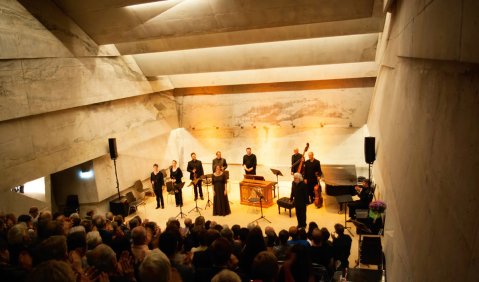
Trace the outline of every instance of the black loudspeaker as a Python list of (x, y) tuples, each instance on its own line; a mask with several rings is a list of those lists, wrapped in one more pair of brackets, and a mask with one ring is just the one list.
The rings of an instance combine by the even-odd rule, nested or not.
[(117, 159), (118, 156), (116, 142), (116, 138), (110, 138), (108, 139), (109, 147), (109, 151), (111, 159), (113, 160)]
[(374, 163), (376, 157), (375, 154), (375, 137), (365, 137), (364, 147), (365, 155), (365, 159), (366, 163), (370, 164)]

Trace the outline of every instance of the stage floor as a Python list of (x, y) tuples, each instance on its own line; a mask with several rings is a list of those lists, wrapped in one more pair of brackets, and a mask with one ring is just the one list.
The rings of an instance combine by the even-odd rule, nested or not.
[[(260, 208), (240, 204), (239, 182), (233, 180), (228, 185), (228, 195), (230, 202), (231, 214), (227, 216), (212, 216), (212, 206), (205, 208), (207, 201), (207, 195), (206, 188), (203, 186), (204, 200), (198, 200), (198, 205), (201, 214), (207, 220), (215, 221), (222, 225), (226, 224), (230, 227), (235, 224), (245, 227), (250, 223), (261, 216)], [(319, 209), (312, 205), (307, 206), (307, 223), (314, 221), (318, 224), (320, 228), (325, 227), (331, 232), (334, 231), (334, 224), (339, 223), (344, 224), (344, 213), (338, 214), (339, 207), (334, 197), (325, 195), (324, 183), (322, 183), (324, 204), (322, 208)], [(138, 214), (143, 219), (148, 219), (155, 222), (164, 230), (167, 220), (171, 217), (176, 217), (181, 210), (175, 206), (174, 196), (170, 196), (164, 191), (165, 209), (155, 209), (156, 205), (155, 197), (146, 197), (146, 205), (139, 206), (137, 212), (127, 217), (127, 221)], [(271, 223), (262, 219), (257, 222), (263, 230), (268, 226), (272, 226), (278, 234), (281, 229), (288, 230), (290, 226), (297, 225), (294, 208), (290, 219), (288, 210), (281, 209), (281, 214), (278, 214), (278, 206), (275, 204), (268, 208), (263, 208), (263, 214)], [(193, 220), (200, 215), (197, 211), (190, 211), (195, 207), (193, 187), (185, 187), (183, 190), (183, 202), (184, 200), (183, 212), (187, 214), (187, 217)], [(349, 260), (351, 267), (355, 266), (358, 255), (358, 237), (353, 223), (348, 223), (354, 236)], [(279, 197), (289, 197), (291, 189), (291, 182), (287, 181), (280, 181)], [(210, 188), (210, 199), (213, 200), (212, 186)], [(183, 219), (178, 218), (183, 226)], [(277, 198), (273, 199), (276, 203)], [(278, 196), (278, 190), (275, 195)], [(345, 232), (351, 236), (346, 230)]]

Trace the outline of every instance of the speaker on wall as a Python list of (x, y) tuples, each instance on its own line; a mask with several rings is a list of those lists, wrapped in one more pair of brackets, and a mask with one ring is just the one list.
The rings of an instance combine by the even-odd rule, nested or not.
[(113, 160), (117, 159), (118, 156), (116, 142), (116, 138), (110, 138), (108, 139), (109, 147), (110, 158)]
[(366, 163), (370, 164), (374, 163), (375, 159), (375, 137), (365, 137), (364, 147), (365, 153), (365, 159)]

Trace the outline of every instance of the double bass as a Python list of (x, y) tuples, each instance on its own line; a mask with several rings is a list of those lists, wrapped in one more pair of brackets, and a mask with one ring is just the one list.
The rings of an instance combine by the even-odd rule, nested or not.
[[(304, 157), (306, 152), (308, 151), (309, 147), (309, 143), (306, 143), (306, 145), (303, 152), (302, 156), (299, 161), (298, 170), (297, 168), (297, 173), (301, 173), (302, 169), (303, 169), (304, 161)], [(296, 163), (294, 164), (293, 165), (293, 166), (297, 164)]]
[[(314, 204), (317, 208), (321, 208), (323, 204), (323, 200), (321, 195), (319, 191), (319, 181), (318, 184), (315, 185), (314, 188), (315, 197)], [(306, 146), (303, 152), (302, 156), (303, 156), (300, 160), (297, 171), (297, 173), (301, 173), (301, 172), (303, 168), (305, 157), (304, 157), (309, 148), (309, 143), (306, 143)]]

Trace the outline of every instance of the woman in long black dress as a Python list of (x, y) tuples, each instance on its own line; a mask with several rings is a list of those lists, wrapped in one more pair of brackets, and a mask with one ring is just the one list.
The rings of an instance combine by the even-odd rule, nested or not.
[(177, 164), (176, 160), (172, 160), (172, 165), (170, 168), (170, 177), (174, 182), (176, 187), (175, 188), (175, 197), (176, 207), (181, 206), (179, 205), (183, 206), (182, 194), (182, 190), (180, 187), (181, 182), (182, 184), (182, 179), (183, 175), (181, 170), (178, 166), (177, 168)]
[(215, 168), (212, 179), (214, 191), (213, 211), (213, 215), (217, 215), (224, 216), (230, 214), (231, 212), (227, 195), (226, 188), (226, 183), (227, 181), (226, 176), (223, 172), (221, 166), (217, 165)]

